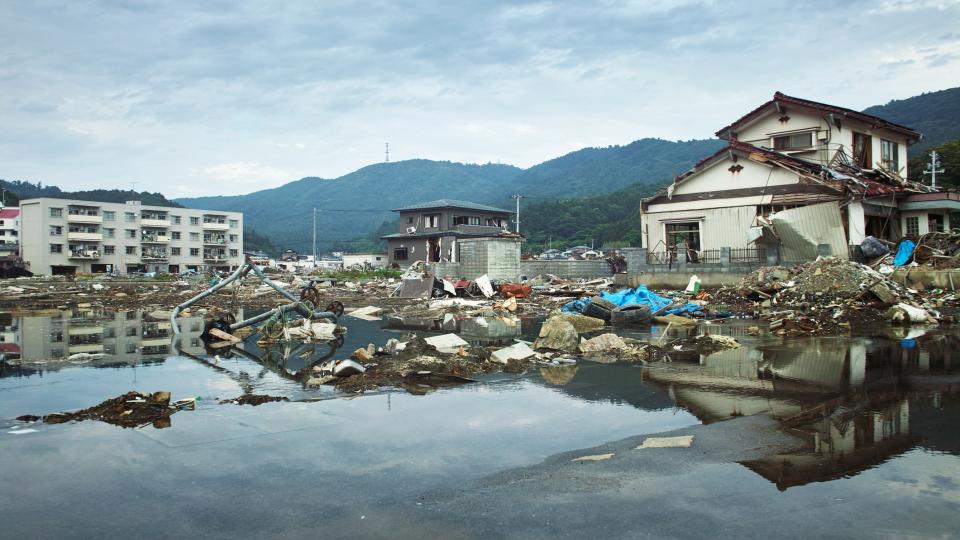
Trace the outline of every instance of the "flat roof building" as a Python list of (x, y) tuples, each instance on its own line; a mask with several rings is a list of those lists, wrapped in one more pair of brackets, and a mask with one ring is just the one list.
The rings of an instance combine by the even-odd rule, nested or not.
[(84, 273), (129, 273), (140, 272), (177, 273), (189, 270), (207, 270), (230, 271), (243, 264), (243, 213), (143, 205), (138, 201), (115, 203), (49, 198), (38, 198), (20, 201), (21, 256), (33, 274), (48, 275)]

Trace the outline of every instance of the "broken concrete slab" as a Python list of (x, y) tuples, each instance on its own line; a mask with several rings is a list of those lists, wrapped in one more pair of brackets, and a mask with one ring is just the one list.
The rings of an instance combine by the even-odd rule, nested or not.
[(558, 316), (571, 324), (578, 333), (582, 333), (600, 330), (605, 327), (605, 322), (601, 319), (578, 314), (568, 313), (564, 313)]
[(367, 307), (358, 308), (346, 314), (346, 315), (364, 320), (371, 321), (381, 320), (381, 314), (384, 312), (383, 308), (372, 306), (365, 306)]
[(601, 353), (609, 351), (621, 351), (630, 347), (619, 335), (608, 333), (589, 339), (582, 338), (579, 346), (580, 352), (586, 354), (597, 353)]
[(460, 347), (469, 346), (468, 342), (464, 340), (457, 335), (452, 333), (438, 336), (433, 336), (424, 338), (425, 342), (434, 347), (440, 352), (449, 353), (454, 353), (458, 351)]
[(571, 461), (576, 462), (591, 462), (608, 460), (614, 457), (615, 453), (603, 453), (605, 454), (587, 455), (572, 459)]
[(520, 342), (508, 347), (503, 348), (493, 352), (490, 359), (495, 362), (503, 364), (507, 364), (511, 360), (523, 360), (531, 357), (536, 354), (526, 343)]
[(691, 448), (694, 437), (693, 435), (683, 435), (685, 436), (663, 437), (648, 437), (638, 446), (634, 449), (665, 448)]

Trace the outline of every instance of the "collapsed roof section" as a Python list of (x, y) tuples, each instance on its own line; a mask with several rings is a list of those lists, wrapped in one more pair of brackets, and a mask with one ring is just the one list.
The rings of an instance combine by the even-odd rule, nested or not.
[(922, 134), (908, 127), (887, 121), (882, 118), (850, 109), (786, 95), (778, 91), (774, 94), (773, 98), (743, 116), (729, 125), (722, 128), (715, 133), (718, 138), (729, 140), (735, 140), (737, 130), (759, 118), (771, 109), (779, 111), (787, 105), (817, 112), (819, 114), (831, 117), (835, 120), (850, 118), (863, 122), (875, 128), (886, 129), (906, 136), (909, 145), (922, 139)]
[[(732, 139), (725, 147), (698, 162), (691, 170), (675, 178), (673, 183), (641, 202), (644, 208), (651, 203), (672, 201), (676, 187), (700, 174), (719, 161), (729, 160), (735, 163), (739, 158), (781, 168), (798, 175), (798, 185), (787, 187), (792, 192), (796, 186), (806, 191), (817, 192), (840, 199), (866, 199), (875, 197), (904, 195), (935, 192), (935, 188), (907, 180), (896, 173), (882, 169), (864, 169), (854, 165), (852, 160), (840, 149), (829, 165), (823, 165), (764, 148), (737, 141)], [(763, 188), (769, 195), (786, 187)], [(718, 198), (722, 193), (713, 192), (704, 196)], [(731, 193), (731, 196), (742, 196), (754, 193)]]

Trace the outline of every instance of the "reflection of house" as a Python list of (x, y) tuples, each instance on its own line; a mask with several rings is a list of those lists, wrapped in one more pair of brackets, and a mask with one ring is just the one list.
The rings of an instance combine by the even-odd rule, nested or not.
[[(921, 133), (864, 113), (788, 96), (777, 92), (772, 99), (716, 133), (729, 144), (701, 161), (690, 171), (676, 178), (673, 184), (641, 203), (643, 246), (654, 252), (672, 251), (682, 244), (688, 249), (688, 261), (710, 256), (706, 252), (727, 247), (735, 249), (780, 246), (798, 259), (814, 255), (818, 244), (829, 244), (834, 255), (848, 257), (847, 244), (860, 244), (867, 235), (897, 241), (901, 236), (922, 234), (931, 222), (936, 229), (950, 229), (949, 210), (960, 208), (956, 194), (933, 193), (933, 189), (906, 180), (907, 146), (920, 139)], [(836, 204), (821, 211), (803, 208), (823, 202)], [(769, 231), (757, 227), (770, 224)]]
[(510, 211), (465, 201), (442, 199), (395, 209), (400, 214), (399, 232), (382, 237), (388, 241), (389, 263), (405, 266), (414, 261), (436, 262), (461, 260), (457, 244), (459, 239), (509, 236), (516, 237), (507, 231)]

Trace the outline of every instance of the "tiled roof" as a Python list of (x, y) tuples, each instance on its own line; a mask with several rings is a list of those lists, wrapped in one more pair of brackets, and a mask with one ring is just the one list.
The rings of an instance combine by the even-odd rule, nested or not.
[(869, 123), (875, 126), (901, 133), (914, 140), (922, 139), (922, 134), (908, 127), (893, 123), (876, 116), (845, 108), (786, 95), (778, 91), (774, 95), (772, 99), (764, 103), (729, 125), (717, 131), (716, 136), (723, 139), (731, 139), (730, 132), (738, 127), (762, 114), (766, 108), (776, 103), (782, 103), (829, 113), (837, 114)]
[(453, 208), (510, 214), (511, 211), (466, 201), (447, 199), (440, 199), (438, 200), (430, 201), (411, 205), (395, 209), (394, 211), (404, 211), (446, 208)]

